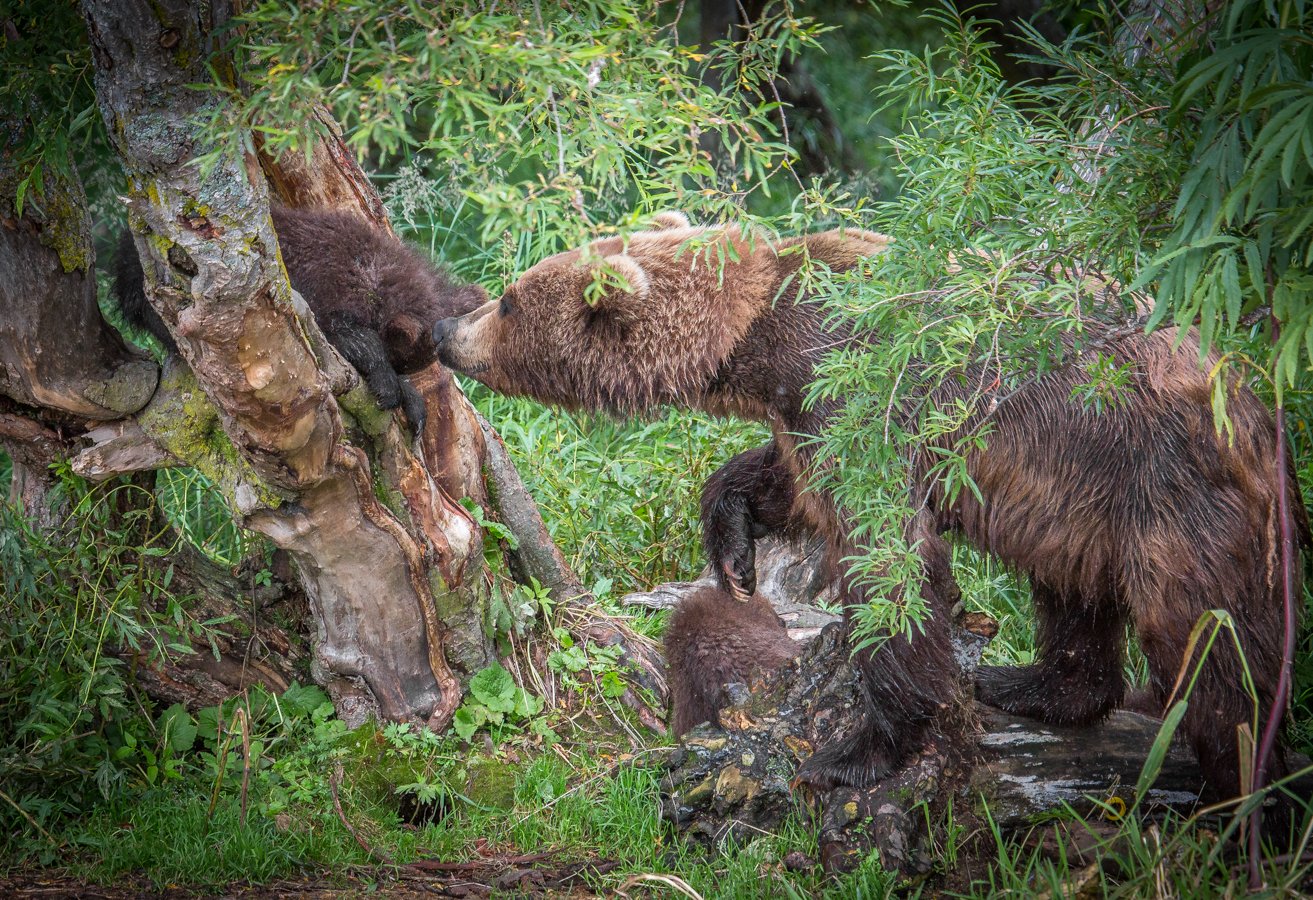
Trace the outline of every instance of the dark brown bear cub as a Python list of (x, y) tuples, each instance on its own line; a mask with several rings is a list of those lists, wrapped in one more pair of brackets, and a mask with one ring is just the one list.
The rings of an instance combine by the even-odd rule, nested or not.
[[(1198, 366), (1198, 336), (1166, 327), (1151, 335), (1111, 336), (1100, 352), (1130, 375), (1122, 403), (1099, 414), (1072, 397), (1088, 377), (1080, 359), (1001, 393), (976, 397), (971, 388), (990, 381), (971, 369), (924, 397), (927, 406), (970, 403), (975, 417), (936, 443), (950, 448), (988, 419), (986, 444), (967, 455), (967, 473), (978, 489), (949, 497), (925, 466), (913, 470), (909, 493), (924, 502), (907, 535), (951, 533), (1029, 576), (1039, 625), (1035, 665), (982, 669), (977, 695), (1000, 708), (1056, 722), (1093, 722), (1121, 702), (1125, 628), (1134, 626), (1149, 665), (1151, 687), (1161, 704), (1172, 690), (1196, 621), (1211, 608), (1229, 612), (1251, 672), (1261, 718), (1270, 708), (1281, 669), (1282, 608), (1275, 523), (1278, 498), (1285, 492), (1307, 547), (1308, 519), (1291, 477), (1276, 466), (1273, 417), (1253, 393), (1237, 382), (1228, 393), (1233, 435), (1219, 436), (1213, 422), (1208, 366)], [(730, 504), (713, 503), (729, 539), (710, 543), (712, 568), (729, 580), (746, 578), (751, 540), (762, 531), (798, 521), (824, 536), (835, 562), (856, 553), (849, 523), (828, 492), (808, 485), (815, 454), (806, 437), (824, 434), (846, 398), (803, 403), (822, 355), (856, 341), (878, 352), (879, 335), (845, 332), (797, 276), (804, 257), (840, 272), (889, 247), (887, 238), (861, 231), (828, 232), (777, 241), (751, 240), (736, 228), (698, 229), (671, 215), (663, 229), (603, 240), (534, 265), (495, 302), (436, 327), (441, 360), (496, 389), (566, 406), (634, 415), (668, 404), (765, 421), (775, 437), (768, 449), (730, 462)], [(948, 636), (946, 557), (943, 541), (921, 541), (926, 596), (932, 617), (910, 636), (896, 635), (856, 653), (866, 697), (862, 728), (849, 739), (823, 747), (805, 763), (798, 776), (820, 790), (840, 783), (862, 787), (883, 777), (923, 744), (926, 730), (952, 699), (956, 668)], [(1237, 730), (1256, 714), (1232, 642), (1217, 640), (1195, 686), (1182, 727), (1213, 793), (1231, 797), (1242, 785)], [(846, 618), (871, 599), (862, 585), (840, 579)], [(788, 516), (781, 516), (784, 489), (793, 494)]]
[(680, 736), (703, 722), (717, 723), (719, 713), (726, 703), (725, 686), (732, 683), (748, 684), (753, 678), (779, 669), (798, 655), (800, 647), (791, 637), (767, 600), (758, 594), (741, 603), (721, 590), (708, 587), (689, 594), (680, 601), (669, 622), (664, 643), (669, 670), (672, 710), (671, 726), (675, 735)]
[[(434, 322), (478, 308), (488, 298), (480, 286), (457, 284), (420, 253), (348, 212), (325, 209), (293, 209), (275, 205), (270, 209), (290, 284), (306, 300), (326, 338), (363, 376), (382, 409), (402, 407), (416, 432), (422, 429), (425, 417), (424, 402), (405, 376), (429, 366), (436, 358), (432, 334)], [(115, 293), (125, 320), (157, 337), (172, 352), (177, 351), (173, 338), (145, 295), (141, 262), (130, 231), (122, 234), (116, 258)]]

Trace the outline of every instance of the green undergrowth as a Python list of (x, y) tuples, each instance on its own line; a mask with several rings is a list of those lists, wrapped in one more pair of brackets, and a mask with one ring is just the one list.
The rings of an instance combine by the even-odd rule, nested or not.
[(563, 739), (549, 752), (537, 736), (522, 735), (489, 748), (401, 726), (346, 728), (332, 716), (327, 698), (317, 689), (296, 687), (278, 699), (258, 691), (193, 716), (172, 707), (156, 720), (157, 779), (98, 803), (57, 832), (33, 839), (29, 859), (59, 865), (74, 877), (109, 885), (131, 874), (160, 888), (181, 884), (204, 891), (235, 882), (366, 872), (383, 887), (402, 865), (422, 859), (457, 861), (534, 856), (536, 866), (614, 862), (586, 880), (591, 889), (607, 894), (638, 873), (675, 876), (705, 897), (885, 896), (893, 883), (889, 875), (869, 866), (843, 879), (826, 879), (819, 870), (786, 872), (781, 861), (795, 851), (817, 859), (815, 830), (802, 814), (779, 833), (709, 855), (672, 838), (658, 819), (660, 753), (640, 747), (598, 721), (570, 724), (563, 713), (554, 714)]
[(704, 480), (732, 456), (767, 442), (769, 435), (763, 426), (681, 410), (667, 411), (649, 421), (620, 422), (600, 416), (582, 416), (544, 407), (531, 401), (497, 395), (471, 382), (464, 382), (474, 403), (498, 430), (538, 506), (550, 531), (586, 585), (603, 584), (602, 594), (645, 589), (665, 581), (694, 579), (703, 567), (697, 508)]

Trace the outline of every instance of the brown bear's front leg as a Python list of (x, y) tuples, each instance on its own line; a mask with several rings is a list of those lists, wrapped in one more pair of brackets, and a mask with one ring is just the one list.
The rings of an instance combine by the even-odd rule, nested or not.
[(1126, 611), (1118, 601), (1100, 598), (1092, 603), (1078, 596), (1067, 597), (1039, 583), (1032, 589), (1037, 619), (1037, 664), (1026, 666), (983, 666), (977, 672), (977, 697), (985, 703), (1007, 711), (1056, 724), (1087, 724), (1103, 717), (1120, 704), (1125, 690), (1122, 669)]
[(416, 434), (422, 431), (426, 416), (426, 410), (422, 398), (411, 384), (397, 373), (389, 359), (386, 348), (379, 333), (361, 324), (335, 322), (324, 329), (325, 336), (350, 364), (361, 373), (380, 407), (389, 410), (402, 406)]
[(704, 551), (721, 587), (728, 593), (750, 596), (756, 592), (755, 540), (783, 529), (788, 524), (794, 498), (794, 479), (788, 469), (781, 463), (777, 446), (772, 442), (766, 446), (742, 453), (730, 459), (708, 479), (701, 497), (701, 518)]

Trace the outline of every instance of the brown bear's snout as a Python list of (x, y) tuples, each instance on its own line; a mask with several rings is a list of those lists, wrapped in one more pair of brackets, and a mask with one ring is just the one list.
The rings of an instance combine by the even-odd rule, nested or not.
[(459, 317), (447, 317), (436, 322), (433, 328), (433, 339), (435, 344), (439, 347), (439, 352), (447, 339), (457, 330)]
[(484, 317), (482, 308), (463, 316), (443, 318), (434, 324), (432, 334), (436, 354), (440, 362), (449, 369), (477, 377), (488, 369), (487, 363), (480, 358), (483, 354), (475, 351), (471, 344), (477, 343), (476, 322)]
[(453, 337), (459, 328), (461, 317), (449, 317), (436, 321), (431, 332), (437, 357), (444, 366), (457, 371), (462, 371), (463, 367), (455, 352)]

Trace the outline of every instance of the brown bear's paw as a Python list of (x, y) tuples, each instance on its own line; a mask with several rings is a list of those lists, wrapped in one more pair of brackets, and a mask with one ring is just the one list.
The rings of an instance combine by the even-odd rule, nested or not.
[(793, 781), (794, 787), (805, 786), (818, 796), (840, 787), (849, 787), (861, 790), (866, 789), (889, 776), (894, 767), (886, 755), (878, 749), (866, 734), (861, 733), (822, 748), (802, 763)]
[(1043, 665), (1026, 666), (982, 666), (976, 672), (976, 698), (982, 702), (1008, 712), (1054, 724), (1088, 724), (1105, 716), (1120, 703), (1124, 688), (1120, 673), (1104, 674), (1083, 670), (1056, 671)]

